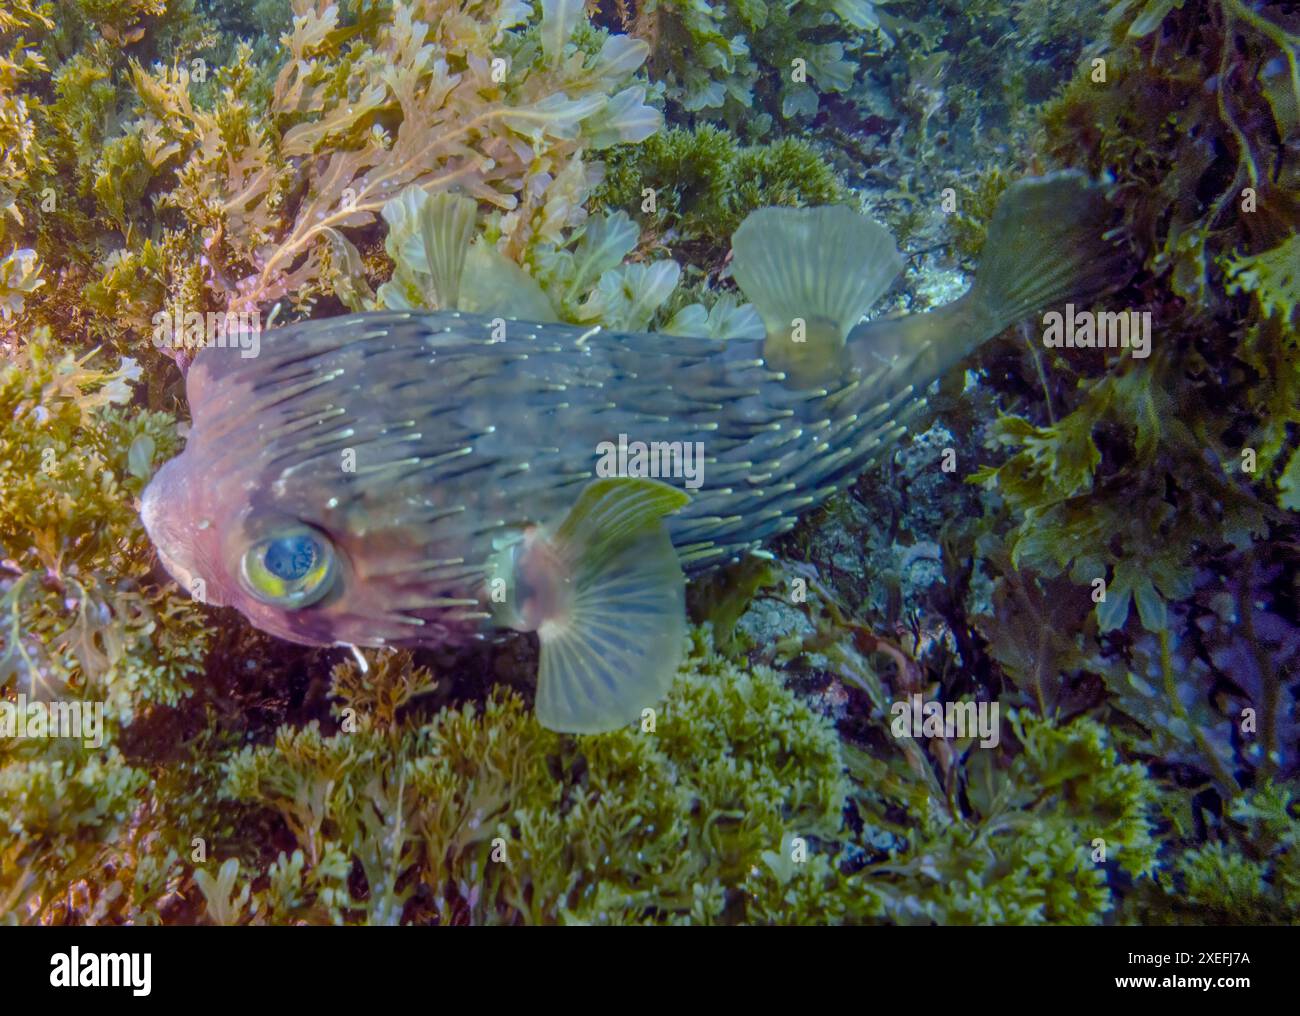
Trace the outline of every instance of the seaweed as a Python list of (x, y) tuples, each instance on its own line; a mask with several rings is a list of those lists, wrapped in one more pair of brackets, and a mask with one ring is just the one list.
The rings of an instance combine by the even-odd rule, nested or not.
[(179, 447), (174, 418), (126, 407), (137, 366), (126, 360), (114, 369), (99, 368), (58, 348), (44, 329), (33, 332), (19, 354), (0, 367), (0, 622), (0, 682), (7, 704), (54, 701), (103, 710), (99, 745), (78, 739), (28, 740), (8, 734), (0, 739), (0, 808), (8, 831), (0, 856), (0, 912), (7, 920), (36, 915), (61, 889), (88, 875), (123, 846), (119, 838), (135, 812), (149, 773), (127, 761), (117, 741), (122, 731), (159, 707), (175, 705), (189, 693), (188, 680), (200, 671), (208, 640), (200, 611), (174, 588), (160, 588), (150, 577), (152, 555), (132, 503), (156, 464)]
[(649, 43), (651, 76), (665, 84), (669, 103), (682, 111), (714, 118), (753, 137), (762, 137), (778, 122), (807, 119), (816, 114), (824, 94), (845, 92), (854, 85), (858, 69), (853, 60), (875, 41), (879, 20), (873, 0), (798, 0), (784, 5), (751, 0), (704, 3), (697, 0), (651, 0), (637, 5), (634, 16), (626, 6), (621, 20), (627, 32)]
[[(380, 661), (360, 688), (351, 662), (335, 668), (336, 715), (356, 720), (328, 737), (316, 726), (280, 730), (273, 746), (247, 749), (228, 759), (224, 794), (274, 810), (290, 829), (295, 847), (278, 856), (277, 868), (242, 891), (241, 920), (472, 923), (730, 923), (760, 919), (802, 884), (811, 916), (835, 869), (813, 863), (766, 878), (765, 855), (779, 855), (785, 836), (834, 839), (848, 791), (834, 733), (767, 670), (736, 671), (699, 641), (665, 705), (637, 728), (599, 737), (567, 738), (541, 729), (517, 694), (497, 691), (481, 704), (441, 710), (430, 718), (401, 708), (433, 679), (401, 655)], [(223, 894), (205, 891), (212, 920), (229, 920), (228, 886)], [(292, 871), (291, 891), (277, 884), (278, 874)]]
[(676, 128), (656, 134), (639, 145), (614, 148), (607, 157), (605, 179), (592, 197), (593, 207), (614, 209), (634, 216), (658, 243), (683, 247), (699, 259), (701, 245), (709, 240), (721, 247), (750, 212), (771, 205), (798, 207), (851, 202), (851, 194), (831, 167), (810, 143), (791, 136), (763, 145), (743, 145), (727, 130), (706, 125), (690, 130)]
[[(1123, 0), (1110, 6), (1104, 43), (1105, 87), (1084, 71), (1043, 111), (1043, 146), (1053, 157), (1109, 178), (1119, 228), (1140, 267), (1102, 306), (1115, 310), (1140, 308), (1152, 316), (1151, 356), (1082, 349), (1045, 351), (1039, 397), (1020, 392), (1023, 409), (992, 424), (990, 438), (1014, 450), (969, 477), (998, 495), (982, 536), (994, 577), (994, 615), (978, 623), (1010, 676), (1049, 704), (1070, 701), (1071, 689), (1088, 683), (1092, 705), (1116, 709), (1135, 724), (1115, 728), (1124, 750), (1149, 764), (1170, 796), (1159, 893), (1138, 892), (1144, 920), (1262, 922), (1292, 912), (1285, 886), (1287, 857), (1259, 839), (1284, 844), (1295, 816), (1275, 808), (1272, 832), (1240, 818), (1259, 794), (1271, 801), (1297, 773), (1293, 549), (1296, 520), (1289, 482), (1300, 408), (1294, 263), (1296, 208), (1294, 18), (1277, 6), (1136, 4)], [(1007, 655), (1007, 605), (1019, 596), (1038, 606), (1027, 618), (1041, 636), (1037, 649)], [(1199, 831), (1189, 815), (1223, 816)]]

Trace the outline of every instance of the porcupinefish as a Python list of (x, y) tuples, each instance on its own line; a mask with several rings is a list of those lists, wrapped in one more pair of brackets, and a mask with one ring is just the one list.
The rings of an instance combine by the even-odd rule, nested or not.
[[(993, 217), (974, 283), (961, 299), (928, 312), (858, 324), (902, 269), (902, 260), (887, 229), (846, 207), (759, 209), (733, 236), (733, 276), (764, 322), (765, 338), (716, 340), (651, 333), (623, 334), (460, 311), (364, 313), (298, 323), (267, 332), (256, 359), (214, 346), (200, 351), (186, 377), (192, 424), (185, 450), (161, 468), (143, 494), (142, 518), (162, 561), (175, 579), (210, 604), (233, 606), (266, 632), (300, 643), (376, 647), (463, 643), (501, 629), (536, 632), (541, 646), (535, 712), (545, 727), (576, 734), (609, 731), (633, 721), (665, 695), (684, 653), (686, 576), (741, 558), (849, 484), (903, 433), (931, 381), (1005, 327), (1054, 303), (1101, 293), (1116, 274), (1115, 253), (1101, 238), (1108, 206), (1081, 174), (1065, 171), (1010, 186)], [(678, 480), (596, 475), (597, 450), (621, 439), (701, 443), (704, 482), (688, 492)], [(464, 266), (465, 218), (428, 247), (451, 252), (450, 276)]]

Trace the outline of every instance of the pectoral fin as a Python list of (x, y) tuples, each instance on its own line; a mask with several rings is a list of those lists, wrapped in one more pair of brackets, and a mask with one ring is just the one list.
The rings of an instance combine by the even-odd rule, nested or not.
[(685, 631), (684, 576), (662, 518), (686, 504), (688, 496), (666, 484), (646, 479), (606, 479), (592, 482), (552, 536), (543, 531), (520, 549), (516, 569), (525, 600), (516, 609), (527, 627), (537, 627), (541, 646), (536, 714), (543, 727), (569, 733), (599, 733), (614, 730), (639, 718), (641, 710), (663, 699), (681, 662)]

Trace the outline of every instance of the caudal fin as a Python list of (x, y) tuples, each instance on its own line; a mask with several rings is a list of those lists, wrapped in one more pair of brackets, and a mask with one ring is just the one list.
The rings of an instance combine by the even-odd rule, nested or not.
[(1069, 299), (1086, 302), (1123, 280), (1123, 254), (1103, 237), (1111, 214), (1100, 188), (1079, 171), (1062, 171), (1039, 177), (1020, 180), (1006, 190), (992, 219), (974, 284), (968, 295), (980, 332), (968, 338), (977, 344), (1027, 316)]
[(864, 372), (885, 368), (881, 383), (893, 391), (909, 384), (918, 392), (1008, 326), (1069, 298), (1084, 303), (1122, 282), (1126, 276), (1125, 254), (1105, 237), (1111, 213), (1100, 188), (1079, 171), (1066, 171), (1020, 180), (1007, 189), (993, 216), (974, 284), (961, 299), (919, 314), (873, 321), (855, 328), (849, 340), (854, 361)]

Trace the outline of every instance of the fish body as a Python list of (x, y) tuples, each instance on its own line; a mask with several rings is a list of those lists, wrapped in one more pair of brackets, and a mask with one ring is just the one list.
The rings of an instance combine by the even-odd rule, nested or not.
[[(1031, 304), (1096, 288), (1111, 267), (1074, 264), (1046, 282), (1002, 264), (992, 277), (982, 271), (968, 296), (936, 312), (854, 328), (863, 300), (874, 300), (899, 270), (875, 229), (863, 234), (878, 276), (861, 293), (834, 262), (844, 253), (804, 220), (774, 221), (743, 260), (737, 234), (737, 279), (765, 316), (767, 338), (720, 340), (652, 334), (623, 334), (450, 311), (366, 313), (293, 325), (263, 335), (261, 355), (246, 360), (233, 348), (204, 348), (186, 378), (193, 421), (186, 450), (159, 470), (143, 497), (143, 519), (166, 567), (201, 600), (239, 608), (257, 627), (298, 643), (376, 646), (458, 644), (501, 628), (538, 631), (542, 643), (538, 715), (557, 730), (598, 731), (624, 724), (663, 693), (681, 655), (682, 577), (748, 554), (854, 480), (904, 430), (926, 384)], [(631, 442), (701, 451), (695, 484), (682, 474), (652, 479), (603, 475), (611, 450)], [(1012, 226), (1054, 195), (1022, 190)], [(1095, 227), (1096, 207), (1068, 222), (1066, 238)], [(1076, 177), (1063, 177), (1078, 202), (1096, 200)]]
[[(303, 643), (377, 645), (456, 641), (461, 619), (482, 621), (481, 588), (495, 544), (539, 520), (561, 517), (585, 485), (597, 477), (602, 445), (698, 443), (704, 451), (701, 485), (665, 524), (688, 572), (710, 567), (758, 546), (855, 477), (885, 438), (900, 427), (894, 410), (911, 395), (907, 385), (893, 385), (892, 400), (856, 368), (831, 387), (791, 388), (763, 362), (761, 341), (607, 333), (558, 324), (510, 323), (499, 341), (493, 319), (454, 312), (364, 314), (292, 326), (267, 333), (258, 359), (242, 359), (235, 348), (202, 350), (189, 373), (193, 424), (187, 452), (159, 472), (150, 504), (169, 486), (178, 493), (169, 513), (150, 522), (161, 531), (178, 522), (211, 602), (236, 605), (273, 633)], [(241, 596), (238, 580), (221, 566), (233, 526), (250, 538), (274, 516), (300, 519), (328, 533), (357, 565), (357, 609), (268, 614)]]

